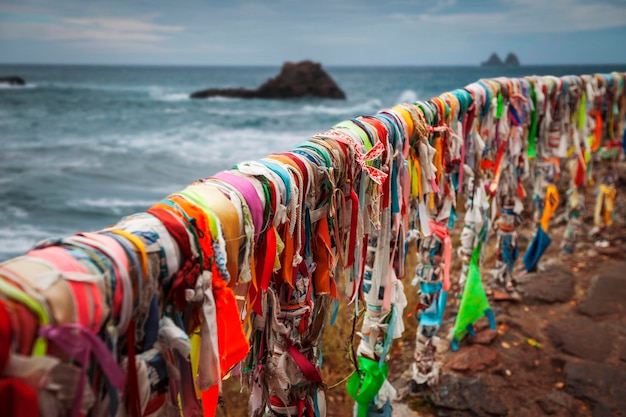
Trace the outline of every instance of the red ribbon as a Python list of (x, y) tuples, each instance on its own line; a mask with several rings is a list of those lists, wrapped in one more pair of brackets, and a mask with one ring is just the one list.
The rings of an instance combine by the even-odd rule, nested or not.
[(255, 256), (256, 260), (256, 276), (260, 278), (260, 284), (258, 289), (253, 285), (249, 286), (249, 293), (252, 303), (253, 309), (259, 316), (263, 316), (262, 307), (262, 292), (267, 290), (271, 280), (277, 246), (276, 236), (273, 224), (267, 232), (260, 237), (256, 247), (257, 256)]
[(6, 308), (3, 301), (0, 300), (0, 366), (0, 375), (2, 375), (6, 365), (10, 357), (11, 351), (11, 342), (13, 337), (13, 333), (9, 313)]
[(350, 192), (351, 208), (351, 219), (349, 241), (348, 255), (348, 259), (346, 267), (350, 267), (354, 265), (355, 259), (356, 240), (357, 226), (359, 206), (359, 202), (358, 197), (355, 191), (351, 188)]
[(140, 402), (137, 368), (136, 364), (135, 333), (135, 322), (132, 318), (126, 331), (128, 360), (127, 372), (128, 384), (128, 404), (132, 417), (142, 417)]
[(321, 374), (318, 368), (316, 367), (300, 352), (298, 350), (286, 337), (285, 342), (292, 357), (302, 372), (304, 377), (309, 381), (314, 382), (321, 383), (323, 382)]

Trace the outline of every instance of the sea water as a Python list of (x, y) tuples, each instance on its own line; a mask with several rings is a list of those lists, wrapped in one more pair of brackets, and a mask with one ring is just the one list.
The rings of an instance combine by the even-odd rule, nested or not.
[(626, 66), (589, 66), (493, 68), (469, 67), (331, 67), (325, 68), (347, 95), (346, 101), (315, 99), (277, 100), (251, 100), (216, 98), (190, 101), (189, 93), (206, 88), (256, 87), (279, 72), (280, 67), (169, 67), (0, 65), (0, 76), (17, 75), (28, 81), (25, 87), (0, 86), (0, 261), (22, 254), (41, 239), (69, 236), (77, 232), (98, 230), (114, 223), (126, 215), (143, 211), (169, 194), (181, 190), (196, 179), (210, 176), (241, 161), (260, 158), (271, 153), (285, 151), (343, 120), (373, 113), (401, 102), (424, 100), (483, 78), (503, 76), (583, 74), (626, 70)]

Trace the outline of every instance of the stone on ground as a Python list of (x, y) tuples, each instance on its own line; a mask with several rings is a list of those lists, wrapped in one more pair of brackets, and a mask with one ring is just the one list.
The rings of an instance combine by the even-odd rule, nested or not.
[(547, 332), (554, 346), (569, 354), (593, 361), (603, 361), (607, 359), (611, 353), (613, 346), (614, 336), (605, 325), (597, 323), (584, 316), (575, 315), (559, 321), (553, 322), (548, 325)]
[(449, 368), (456, 371), (467, 373), (474, 373), (492, 366), (498, 363), (498, 354), (496, 351), (481, 345), (472, 345), (467, 347), (463, 347), (448, 363)]
[(617, 416), (624, 415), (626, 408), (626, 367), (622, 366), (617, 366), (606, 363), (595, 363), (583, 361), (581, 362), (568, 362), (565, 366), (564, 370), (566, 375), (566, 391), (575, 397), (582, 399), (591, 403), (594, 417), (606, 416)]
[(440, 383), (436, 388), (432, 396), (432, 400), (438, 411), (437, 416), (485, 416), (489, 415), (498, 416), (507, 414), (507, 407), (502, 398), (479, 379), (451, 374), (446, 373), (442, 377)]
[(607, 268), (594, 277), (588, 289), (585, 300), (581, 304), (579, 310), (582, 313), (594, 318), (600, 316), (626, 312), (626, 264), (621, 264)]
[(518, 289), (523, 294), (525, 302), (548, 303), (567, 302), (573, 297), (574, 293), (575, 278), (572, 272), (564, 268), (552, 266), (547, 270), (542, 272), (527, 275), (518, 280)]

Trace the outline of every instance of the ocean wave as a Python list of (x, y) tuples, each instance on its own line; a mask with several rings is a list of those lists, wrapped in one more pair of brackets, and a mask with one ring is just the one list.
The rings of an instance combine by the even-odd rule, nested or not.
[(215, 97), (210, 97), (203, 99), (202, 100), (210, 102), (232, 102), (244, 100), (245, 99), (234, 97), (214, 96)]
[(175, 93), (166, 91), (163, 87), (150, 86), (148, 90), (149, 97), (155, 100), (162, 101), (170, 102), (183, 101), (189, 100), (189, 93)]
[(364, 102), (355, 104), (350, 106), (344, 106), (340, 105), (334, 106), (322, 104), (323, 105), (313, 105), (309, 104), (294, 108), (273, 110), (263, 109), (248, 109), (244, 110), (240, 109), (208, 108), (205, 111), (209, 114), (221, 116), (239, 116), (262, 117), (272, 118), (318, 114), (318, 115), (347, 116), (352, 116), (372, 113), (378, 111), (382, 105), (381, 99), (371, 99)]
[(28, 212), (22, 208), (17, 206), (9, 205), (0, 210), (3, 214), (3, 217), (7, 218), (11, 218), (24, 219), (28, 217)]
[(46, 82), (42, 82), (38, 84), (41, 88), (56, 90), (63, 90), (67, 89), (74, 90), (93, 90), (115, 92), (135, 92), (139, 93), (147, 91), (150, 87), (143, 85), (106, 84), (96, 84), (76, 82), (50, 81)]
[(305, 141), (313, 132), (272, 130), (252, 128), (227, 128), (210, 124), (203, 124), (196, 126), (187, 126), (156, 133), (147, 133), (117, 137), (102, 138), (97, 141), (128, 150), (129, 154), (141, 153), (146, 161), (143, 169), (151, 169), (164, 176), (169, 170), (184, 173), (185, 177), (212, 174), (219, 169), (225, 169), (242, 160), (261, 158), (273, 152), (289, 149), (295, 145)]
[(189, 100), (189, 94), (185, 93), (174, 93), (170, 94), (166, 94), (159, 98), (158, 99), (158, 100), (165, 101), (184, 101)]
[(377, 99), (371, 99), (362, 103), (358, 103), (352, 106), (345, 107), (343, 106), (328, 106), (324, 105), (314, 106), (308, 105), (303, 107), (303, 113), (311, 113), (331, 115), (355, 115), (373, 112), (377, 110), (382, 106), (382, 102)]
[(417, 101), (418, 99), (418, 93), (413, 90), (409, 89), (407, 89), (402, 92), (399, 96), (396, 101), (398, 103), (413, 103)]
[(187, 110), (184, 108), (167, 108), (163, 110), (164, 113), (169, 114), (176, 114), (185, 113)]
[(28, 83), (24, 85), (13, 85), (4, 83), (0, 83), (0, 90), (15, 90), (19, 91), (20, 90), (33, 89), (37, 87), (37, 84), (29, 83)]
[(8, 227), (0, 227), (0, 259), (7, 259), (13, 256), (17, 256), (26, 252), (33, 247), (36, 243), (53, 235), (50, 230), (29, 225), (12, 225)]
[(144, 210), (156, 203), (156, 200), (126, 200), (115, 198), (106, 198), (84, 198), (70, 201), (66, 204), (73, 208), (83, 209), (88, 208), (104, 209), (120, 216), (122, 213), (128, 211), (125, 209), (132, 209), (132, 208)]

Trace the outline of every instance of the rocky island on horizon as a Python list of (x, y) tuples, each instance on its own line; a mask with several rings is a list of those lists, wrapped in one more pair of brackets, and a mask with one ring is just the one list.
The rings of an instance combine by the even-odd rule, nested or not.
[(506, 57), (504, 61), (502, 61), (498, 54), (494, 52), (489, 58), (489, 59), (481, 63), (481, 67), (490, 67), (492, 66), (497, 67), (501, 66), (514, 67), (520, 66), (520, 62), (518, 57), (513, 53), (509, 53)]

